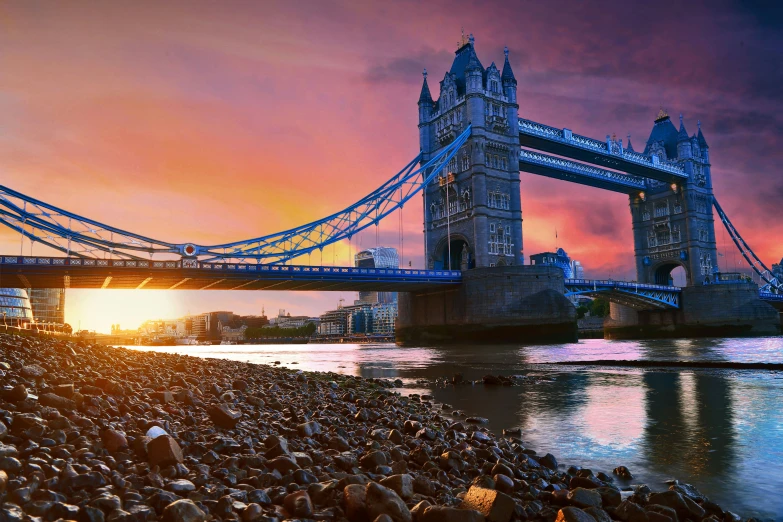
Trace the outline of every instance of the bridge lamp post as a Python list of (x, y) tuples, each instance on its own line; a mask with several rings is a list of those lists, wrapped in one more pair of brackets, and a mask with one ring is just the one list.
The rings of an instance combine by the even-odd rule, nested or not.
[(646, 201), (646, 196), (645, 192), (641, 192), (640, 191), (639, 196), (642, 201)]

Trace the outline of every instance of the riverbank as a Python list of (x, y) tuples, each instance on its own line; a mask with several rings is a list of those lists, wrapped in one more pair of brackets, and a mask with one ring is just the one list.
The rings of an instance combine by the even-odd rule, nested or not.
[(2, 513), (9, 520), (22, 520), (22, 512), (45, 520), (68, 519), (81, 520), (202, 522), (208, 519), (254, 521), (286, 519), (431, 521), (448, 520), (648, 520), (687, 519), (740, 520), (706, 499), (692, 486), (673, 484), (669, 491), (653, 493), (644, 485), (631, 490), (632, 478), (620, 467), (617, 475), (558, 465), (556, 458), (527, 448), (515, 430), (497, 438), (484, 427), (482, 418), (467, 418), (426, 395), (403, 397), (395, 393), (393, 381), (285, 369), (234, 361), (95, 346), (72, 341), (0, 336), (0, 360), (5, 388), (1, 391), (0, 488), (5, 495)]

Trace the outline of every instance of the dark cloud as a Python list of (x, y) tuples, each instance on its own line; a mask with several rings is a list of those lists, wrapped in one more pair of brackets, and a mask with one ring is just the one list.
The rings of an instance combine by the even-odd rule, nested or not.
[(453, 58), (452, 54), (444, 50), (437, 50), (430, 48), (424, 48), (413, 55), (394, 57), (384, 62), (371, 65), (367, 70), (364, 77), (366, 82), (376, 84), (394, 82), (399, 82), (411, 84), (417, 84), (421, 83), (422, 70), (428, 67), (432, 68), (448, 62)]

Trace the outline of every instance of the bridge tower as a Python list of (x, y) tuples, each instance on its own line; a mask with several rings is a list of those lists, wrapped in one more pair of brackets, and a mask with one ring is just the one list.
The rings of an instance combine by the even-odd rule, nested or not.
[[(671, 271), (680, 265), (684, 268), (688, 286), (700, 285), (707, 279), (712, 280), (717, 269), (717, 254), (712, 203), (713, 193), (708, 146), (698, 122), (698, 133), (689, 137), (680, 114), (679, 131), (674, 125), (666, 112), (662, 109), (655, 120), (644, 153), (652, 155), (656, 162), (674, 161), (684, 168), (689, 178), (681, 185), (672, 185), (648, 179), (645, 194), (631, 197), (630, 206), (632, 217), (637, 275), (639, 283), (670, 284)], [(629, 138), (628, 147), (632, 150)]]
[(523, 264), (520, 180), (517, 155), (519, 151), (517, 85), (511, 66), (507, 47), (502, 71), (493, 63), (485, 69), (476, 54), (473, 35), (463, 37), (450, 70), (444, 75), (437, 100), (433, 99), (428, 85), (426, 69), (418, 103), (420, 144), (425, 161), (448, 144), (471, 123), (472, 135), (446, 168), (423, 192), (425, 245), (426, 262), (429, 268), (462, 269)]

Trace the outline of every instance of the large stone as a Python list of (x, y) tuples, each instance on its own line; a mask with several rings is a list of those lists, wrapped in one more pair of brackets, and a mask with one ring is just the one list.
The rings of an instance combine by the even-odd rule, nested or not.
[(408, 474), (398, 474), (385, 478), (380, 481), (381, 485), (389, 488), (395, 491), (402, 499), (407, 500), (411, 498), (414, 492), (413, 487), (413, 478)]
[(504, 493), (494, 490), (487, 489), (475, 486), (471, 486), (459, 507), (462, 509), (472, 509), (478, 511), (484, 515), (488, 522), (507, 522), (511, 517), (515, 510), (515, 503), (513, 499)]
[(692, 518), (699, 520), (704, 517), (705, 513), (704, 509), (689, 498), (682, 496), (679, 492), (670, 490), (657, 493), (652, 493), (649, 497), (649, 504), (656, 504), (668, 507), (674, 510), (680, 519)]
[(556, 471), (558, 466), (556, 458), (552, 454), (548, 453), (539, 459), (539, 463), (543, 466), (551, 470)]
[(165, 466), (165, 465), (183, 463), (183, 455), (179, 445), (174, 438), (168, 435), (163, 435), (151, 440), (147, 445), (147, 450), (148, 460), (151, 465)]
[(486, 518), (483, 514), (475, 510), (465, 509), (437, 505), (426, 507), (416, 518), (416, 522), (485, 522)]
[(32, 378), (38, 378), (43, 376), (46, 374), (46, 370), (40, 366), (36, 364), (30, 364), (32, 365), (27, 365), (22, 368), (20, 372), (22, 376)]
[(595, 519), (584, 511), (578, 508), (569, 506), (570, 507), (565, 507), (559, 510), (557, 514), (556, 522), (595, 522)]
[(602, 496), (598, 491), (591, 489), (577, 488), (570, 491), (567, 497), (569, 502), (573, 505), (579, 508), (594, 507), (602, 507)]
[(310, 518), (313, 513), (313, 505), (311, 499), (306, 491), (297, 491), (287, 495), (284, 499), (284, 507), (290, 516), (303, 518)]
[(118, 431), (111, 429), (107, 429), (100, 434), (105, 448), (110, 452), (116, 452), (122, 450), (127, 449), (128, 445), (126, 437)]
[(298, 464), (291, 457), (287, 456), (280, 456), (273, 459), (266, 464), (273, 469), (278, 471), (282, 474), (286, 474), (300, 468)]
[(62, 384), (54, 386), (54, 393), (62, 397), (70, 399), (74, 394), (75, 391), (73, 383), (67, 384)]
[(385, 514), (390, 516), (394, 522), (412, 522), (412, 517), (408, 508), (403, 500), (391, 489), (374, 482), (370, 482), (366, 487), (366, 499), (367, 513), (371, 521), (380, 515)]
[(612, 519), (608, 513), (601, 508), (595, 507), (588, 507), (583, 511), (593, 517), (596, 522), (612, 522)]
[(211, 405), (208, 409), (208, 414), (215, 425), (227, 429), (233, 429), (237, 424), (241, 418), (242, 415), (240, 411), (234, 410), (223, 404)]
[(378, 466), (385, 465), (387, 464), (387, 460), (385, 455), (382, 451), (376, 450), (369, 453), (360, 458), (360, 462), (361, 466), (365, 469), (369, 470), (373, 470)]
[(648, 518), (643, 508), (637, 504), (628, 500), (624, 500), (615, 510), (615, 517), (623, 522), (647, 522)]
[(193, 501), (186, 499), (181, 499), (171, 503), (164, 508), (162, 518), (163, 522), (206, 522), (207, 516)]
[(6, 471), (2, 470), (0, 470), (0, 495), (5, 492), (9, 480)]
[(160, 403), (165, 404), (169, 403), (174, 402), (174, 396), (172, 392), (168, 391), (159, 391), (151, 393), (151, 398), (159, 401)]
[(600, 487), (594, 490), (599, 493), (601, 497), (603, 506), (610, 507), (614, 507), (620, 504), (622, 500), (622, 495), (620, 491), (611, 487)]
[(366, 500), (366, 490), (365, 486), (358, 484), (349, 484), (343, 490), (342, 501), (346, 516), (350, 522), (364, 522), (368, 519)]
[(310, 421), (305, 423), (304, 423), (297, 426), (297, 431), (301, 437), (311, 437), (316, 434), (321, 434), (321, 427), (319, 423), (315, 421)]

